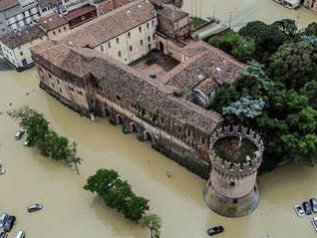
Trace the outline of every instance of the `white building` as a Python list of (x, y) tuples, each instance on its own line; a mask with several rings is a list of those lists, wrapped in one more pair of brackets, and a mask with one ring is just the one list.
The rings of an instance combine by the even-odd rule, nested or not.
[(88, 24), (82, 25), (71, 31), (70, 35), (63, 38), (62, 42), (68, 45), (73, 46), (86, 47), (100, 51), (116, 59), (125, 64), (129, 64), (146, 54), (151, 50), (156, 48), (156, 45), (154, 36), (157, 26), (157, 19), (153, 5), (151, 3), (144, 1), (137, 1), (136, 3), (128, 4), (117, 9), (92, 21)]
[(44, 30), (37, 25), (32, 25), (34, 26), (29, 26), (22, 29), (8, 34), (4, 36), (0, 39), (0, 44), (2, 48), (4, 58), (19, 71), (28, 68), (33, 65), (33, 61), (31, 57), (31, 53), (29, 49), (30, 47), (40, 43), (48, 39), (45, 34)]

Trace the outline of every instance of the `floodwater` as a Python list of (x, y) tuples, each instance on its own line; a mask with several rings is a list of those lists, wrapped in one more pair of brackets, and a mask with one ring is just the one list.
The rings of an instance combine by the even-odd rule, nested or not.
[[(129, 181), (136, 193), (149, 199), (152, 210), (163, 218), (162, 238), (207, 238), (206, 229), (211, 226), (223, 225), (226, 232), (216, 237), (231, 238), (284, 238), (300, 237), (310, 238), (317, 237), (308, 217), (297, 218), (293, 209), (293, 204), (317, 195), (317, 168), (313, 169), (299, 166), (288, 166), (259, 177), (260, 204), (257, 210), (251, 215), (241, 218), (224, 218), (210, 211), (204, 203), (202, 193), (205, 181), (196, 176), (174, 162), (151, 149), (150, 144), (137, 141), (134, 134), (124, 135), (119, 127), (113, 126), (105, 119), (98, 118), (96, 122), (92, 122), (67, 108), (39, 89), (36, 75), (34, 71), (20, 73), (9, 71), (0, 73), (0, 108), (3, 109), (11, 103), (15, 106), (27, 104), (44, 113), (56, 130), (61, 134), (77, 142), (79, 154), (84, 160), (80, 168), (80, 176), (62, 164), (42, 158), (36, 150), (23, 147), (23, 140), (18, 142), (13, 139), (18, 125), (6, 116), (0, 116), (0, 159), (8, 172), (0, 177), (0, 212), (7, 212), (17, 216), (17, 223), (10, 238), (20, 229), (25, 230), (30, 238), (82, 238), (86, 237), (97, 238), (148, 238), (149, 234), (137, 225), (129, 222), (115, 211), (105, 207), (102, 201), (94, 195), (82, 189), (87, 177), (100, 168), (111, 168), (117, 170), (122, 177)], [(42, 211), (30, 214), (26, 213), (26, 206), (34, 202), (41, 202), (45, 206)]]
[(272, 0), (184, 0), (184, 9), (196, 16), (199, 16), (203, 18), (212, 17), (214, 16), (219, 19), (225, 24), (228, 24), (231, 15), (232, 19), (231, 24), (234, 29), (240, 28), (250, 21), (259, 20), (263, 21), (267, 23), (271, 23), (277, 20), (288, 18), (293, 19), (298, 23), (299, 27), (305, 27), (312, 22), (317, 21), (317, 12), (307, 9), (303, 7), (299, 10), (287, 9)]

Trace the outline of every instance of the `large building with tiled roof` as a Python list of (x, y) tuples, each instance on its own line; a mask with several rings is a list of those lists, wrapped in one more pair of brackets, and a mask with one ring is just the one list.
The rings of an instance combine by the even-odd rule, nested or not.
[(197, 174), (203, 177), (207, 177), (209, 172), (209, 136), (223, 123), (220, 115), (213, 111), (208, 110), (191, 98), (197, 92), (206, 97), (213, 93), (219, 85), (227, 83), (232, 84), (237, 80), (239, 71), (245, 66), (224, 53), (204, 43), (176, 36), (172, 38), (161, 30), (157, 32), (159, 21), (159, 12), (162, 6), (158, 7), (147, 0), (137, 0), (99, 18), (70, 32), (59, 40), (52, 40), (32, 48), (32, 53), (42, 88), (68, 106), (87, 115), (108, 116), (112, 124), (122, 124), (124, 133), (135, 132), (140, 140), (150, 140), (154, 148), (167, 155)]

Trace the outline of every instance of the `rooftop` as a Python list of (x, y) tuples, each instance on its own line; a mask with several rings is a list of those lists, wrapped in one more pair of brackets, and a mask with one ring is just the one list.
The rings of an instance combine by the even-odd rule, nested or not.
[(35, 40), (46, 35), (43, 29), (37, 25), (31, 25), (33, 26), (28, 26), (23, 28), (20, 30), (13, 32), (11, 32), (1, 37), (0, 39), (5, 45), (11, 49), (14, 49), (25, 44)]
[(37, 21), (38, 25), (39, 25), (47, 32), (56, 29), (60, 27), (68, 24), (67, 20), (60, 14), (56, 13), (54, 13), (48, 16), (39, 18)]
[(173, 5), (169, 4), (165, 4), (164, 6), (163, 4), (163, 9), (159, 11), (158, 11), (160, 16), (162, 16), (172, 21), (177, 21), (188, 16), (189, 14), (183, 11), (177, 7)]
[(102, 44), (107, 41), (112, 39), (123, 33), (128, 31), (154, 18), (154, 8), (152, 4), (146, 1), (139, 0), (130, 3), (119, 8), (94, 20), (90, 21), (89, 24), (85, 24), (78, 27), (71, 31), (67, 36), (62, 39), (62, 42), (66, 44), (78, 47), (84, 47), (88, 45), (89, 47), (94, 48)]
[(11, 8), (20, 4), (18, 0), (0, 0), (0, 12), (7, 10)]
[(92, 6), (88, 5), (86, 5), (81, 7), (70, 11), (65, 15), (65, 19), (67, 19), (67, 21), (70, 21), (86, 14), (90, 12), (96, 11), (96, 8)]
[(38, 3), (41, 8), (54, 4), (55, 4), (61, 1), (62, 0), (38, 0)]

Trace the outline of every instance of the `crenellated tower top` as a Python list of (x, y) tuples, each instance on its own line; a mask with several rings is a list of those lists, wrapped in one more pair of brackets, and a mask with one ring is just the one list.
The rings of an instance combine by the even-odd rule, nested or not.
[[(263, 142), (259, 135), (245, 127), (240, 128), (237, 126), (228, 126), (226, 127), (220, 128), (213, 133), (210, 140), (210, 144), (211, 152), (210, 150), (212, 168), (224, 176), (229, 177), (236, 180), (241, 179), (256, 173), (261, 163), (263, 154), (264, 148)], [(231, 157), (227, 158), (221, 156), (217, 151), (215, 147), (217, 147), (217, 143), (222, 140), (226, 140), (228, 138), (234, 138), (240, 141), (247, 140), (253, 144), (251, 145), (255, 147), (251, 154), (245, 155), (246, 156), (237, 161), (231, 159)], [(227, 148), (228, 151), (232, 148)]]

